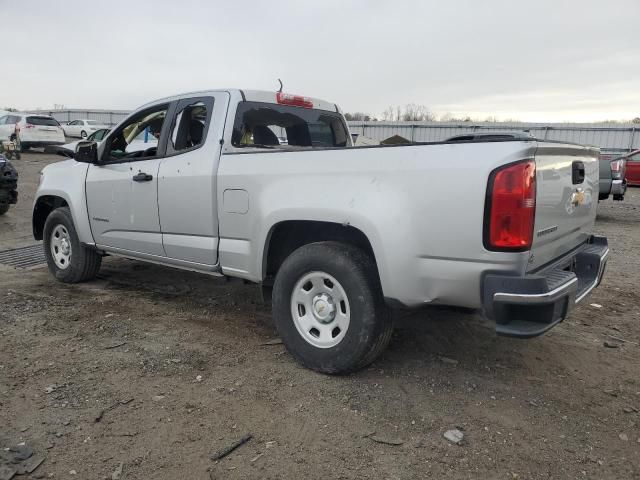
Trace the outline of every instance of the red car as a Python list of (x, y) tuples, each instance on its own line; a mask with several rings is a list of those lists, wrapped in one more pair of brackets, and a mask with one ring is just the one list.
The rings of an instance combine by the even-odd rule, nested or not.
[(628, 154), (620, 158), (626, 159), (626, 175), (627, 185), (640, 186), (640, 149), (631, 152)]

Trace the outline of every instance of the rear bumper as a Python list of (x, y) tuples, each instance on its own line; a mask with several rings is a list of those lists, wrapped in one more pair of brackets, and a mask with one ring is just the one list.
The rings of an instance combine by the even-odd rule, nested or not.
[(627, 188), (627, 184), (625, 180), (613, 180), (612, 183), (611, 190), (611, 194), (614, 195), (622, 195), (622, 197), (625, 193)]
[(524, 338), (534, 337), (544, 333), (565, 319), (573, 306), (585, 298), (601, 281), (609, 254), (608, 242), (605, 237), (592, 236), (589, 241), (567, 255), (534, 273), (528, 274), (523, 277), (489, 274), (485, 276), (483, 284), (483, 297), (485, 314), (496, 322), (496, 332), (500, 335)]

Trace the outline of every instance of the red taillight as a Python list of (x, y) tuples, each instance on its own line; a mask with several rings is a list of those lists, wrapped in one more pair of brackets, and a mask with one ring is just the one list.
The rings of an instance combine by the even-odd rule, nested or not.
[(307, 108), (313, 108), (313, 102), (310, 98), (302, 96), (289, 94), (281, 92), (277, 92), (276, 99), (279, 104), (289, 105), (302, 107)]
[(485, 234), (484, 239), (485, 247), (490, 250), (517, 251), (522, 251), (530, 249), (532, 243), (536, 201), (535, 160), (528, 160), (499, 168), (492, 173), (489, 180), (487, 201), (485, 217)]
[(620, 159), (613, 161), (610, 163), (611, 167), (612, 177), (614, 179), (622, 179), (624, 178), (624, 174), (626, 163), (624, 159)]
[(26, 129), (35, 128), (35, 126), (31, 124), (27, 124), (29, 123), (25, 124), (22, 128)]

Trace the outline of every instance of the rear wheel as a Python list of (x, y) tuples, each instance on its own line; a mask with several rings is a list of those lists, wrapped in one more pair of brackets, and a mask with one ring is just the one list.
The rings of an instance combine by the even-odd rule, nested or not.
[(372, 259), (358, 248), (337, 242), (321, 242), (303, 246), (295, 251), (284, 261), (277, 274), (273, 289), (273, 311), (276, 327), (287, 349), (304, 366), (323, 373), (336, 374), (347, 373), (364, 367), (373, 361), (386, 347), (392, 335), (392, 322), (390, 314), (384, 302), (376, 268)]
[(55, 210), (47, 217), (44, 228), (44, 251), (49, 269), (54, 276), (59, 280), (66, 283), (76, 283), (92, 279), (96, 276), (100, 268), (102, 258), (97, 252), (81, 245), (75, 229), (69, 207), (62, 207)]

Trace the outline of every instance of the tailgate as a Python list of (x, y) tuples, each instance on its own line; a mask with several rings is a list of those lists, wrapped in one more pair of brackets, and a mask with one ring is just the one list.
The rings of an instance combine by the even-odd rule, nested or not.
[(574, 145), (547, 143), (541, 142), (535, 153), (536, 169), (536, 211), (533, 241), (528, 271), (534, 270), (560, 257), (586, 241), (592, 232), (595, 220), (599, 189), (598, 150), (591, 148)]

